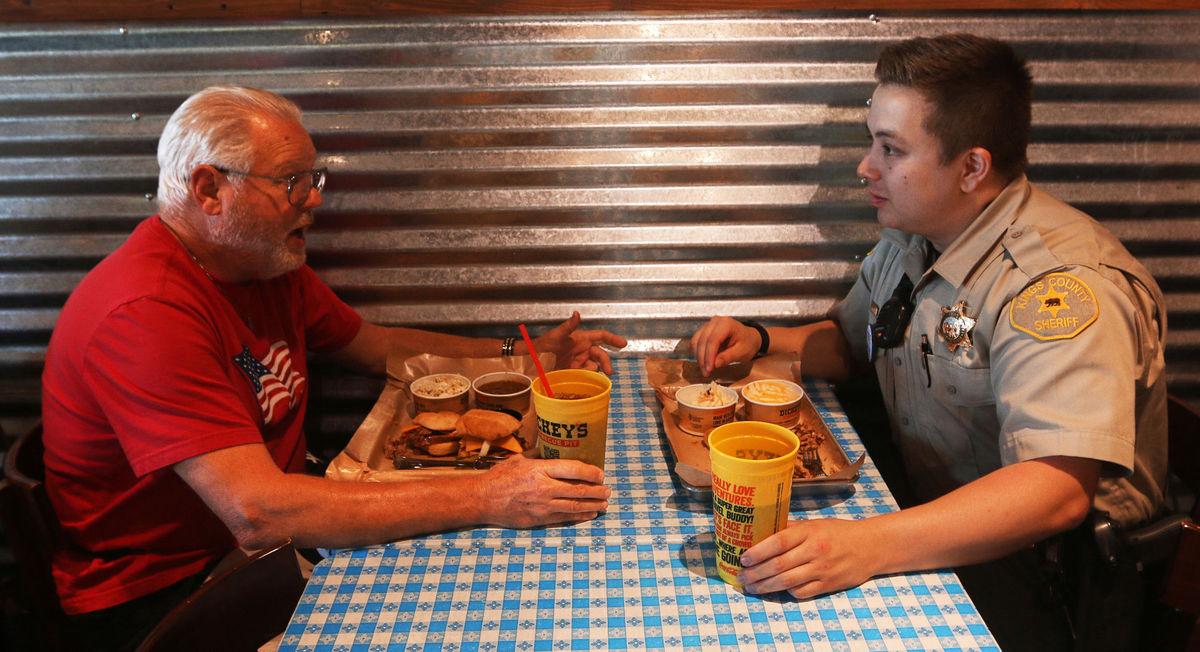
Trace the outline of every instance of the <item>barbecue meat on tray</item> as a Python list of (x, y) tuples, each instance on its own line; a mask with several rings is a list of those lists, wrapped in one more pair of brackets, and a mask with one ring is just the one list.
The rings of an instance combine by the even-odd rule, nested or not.
[(392, 459), (400, 455), (408, 457), (432, 457), (446, 459), (469, 458), (484, 454), (495, 456), (521, 453), (523, 448), (520, 438), (515, 435), (521, 427), (520, 421), (509, 415), (501, 412), (473, 409), (462, 415), (452, 412), (423, 412), (416, 415), (412, 423), (391, 434), (385, 442), (385, 454)]

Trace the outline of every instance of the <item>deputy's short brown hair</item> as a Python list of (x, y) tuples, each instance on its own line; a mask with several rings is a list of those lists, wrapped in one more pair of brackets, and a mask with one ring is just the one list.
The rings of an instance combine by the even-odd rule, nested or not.
[(1023, 173), (1027, 165), (1026, 151), (1030, 135), (1032, 90), (1032, 79), (1025, 61), (1007, 44), (998, 40), (960, 33), (926, 38), (914, 38), (886, 47), (880, 55), (875, 70), (876, 80), (881, 84), (894, 84), (918, 90), (934, 107), (923, 127), (940, 142), (942, 163), (947, 163), (967, 149), (978, 146), (987, 149), (991, 153), (993, 169), (1010, 180)]

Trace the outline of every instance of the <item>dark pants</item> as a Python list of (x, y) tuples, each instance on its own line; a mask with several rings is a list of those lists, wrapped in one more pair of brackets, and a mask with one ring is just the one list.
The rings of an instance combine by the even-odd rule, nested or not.
[(1025, 650), (1107, 652), (1122, 652), (1141, 649), (1140, 627), (1147, 601), (1147, 572), (1140, 571), (1134, 559), (1121, 559), (1113, 566), (1105, 562), (1097, 550), (1090, 522), (1036, 548), (1024, 550), (994, 561), (955, 569), (996, 640), (1005, 652)]
[(202, 572), (159, 591), (100, 611), (68, 616), (72, 639), (79, 644), (78, 649), (99, 652), (124, 652), (134, 650), (169, 611), (182, 602), (204, 582), (208, 572)]
[(998, 644), (1004, 652), (1037, 651), (1068, 651), (1072, 649), (1071, 635), (1063, 604), (1052, 596), (1041, 573), (1039, 553), (1029, 549), (989, 562), (954, 569)]
[(1075, 650), (1118, 651), (1139, 649), (1140, 627), (1149, 602), (1149, 578), (1160, 573), (1161, 567), (1140, 568), (1134, 551), (1119, 552), (1115, 565), (1107, 563), (1098, 549), (1092, 522), (1090, 518), (1080, 528), (1064, 534), (1063, 538), (1070, 554), (1065, 559), (1067, 591), (1076, 638)]

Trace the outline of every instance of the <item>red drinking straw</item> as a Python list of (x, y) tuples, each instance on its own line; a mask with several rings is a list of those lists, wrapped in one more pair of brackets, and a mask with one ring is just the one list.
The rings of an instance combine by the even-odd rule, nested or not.
[(548, 397), (555, 398), (554, 392), (551, 387), (531, 338), (524, 323), (520, 323), (519, 328), (520, 332), (534, 361), (539, 376), (543, 384), (543, 386)]

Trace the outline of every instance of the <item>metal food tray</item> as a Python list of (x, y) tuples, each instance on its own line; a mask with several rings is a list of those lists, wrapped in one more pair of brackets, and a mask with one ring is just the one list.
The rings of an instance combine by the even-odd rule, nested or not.
[[(818, 451), (822, 464), (828, 471), (826, 475), (814, 478), (795, 477), (792, 487), (792, 495), (820, 495), (847, 492), (859, 477), (859, 470), (865, 459), (865, 455), (852, 462), (821, 417), (806, 393), (801, 402), (801, 414), (799, 423), (815, 428), (824, 437)], [(703, 437), (690, 434), (679, 428), (673, 402), (663, 405), (662, 422), (676, 460), (673, 470), (687, 493), (697, 500), (710, 501), (712, 496), (709, 452)], [(743, 415), (739, 407), (738, 420)]]
[[(421, 468), (397, 468), (394, 460), (385, 454), (385, 443), (388, 436), (411, 423), (409, 385), (412, 380), (431, 373), (460, 373), (470, 378), (493, 371), (518, 371), (527, 375), (536, 373), (531, 357), (459, 359), (422, 354), (410, 357), (394, 356), (388, 358), (388, 381), (371, 410), (345, 447), (331, 462), (326, 470), (326, 478), (347, 481), (402, 481), (427, 479), (448, 475), (475, 474), (485, 472), (481, 469), (447, 466), (429, 466)], [(532, 408), (522, 416), (520, 434), (527, 448), (536, 441), (536, 423)], [(542, 354), (542, 365), (551, 367), (554, 363), (553, 354)], [(451, 461), (441, 457), (442, 463)]]

